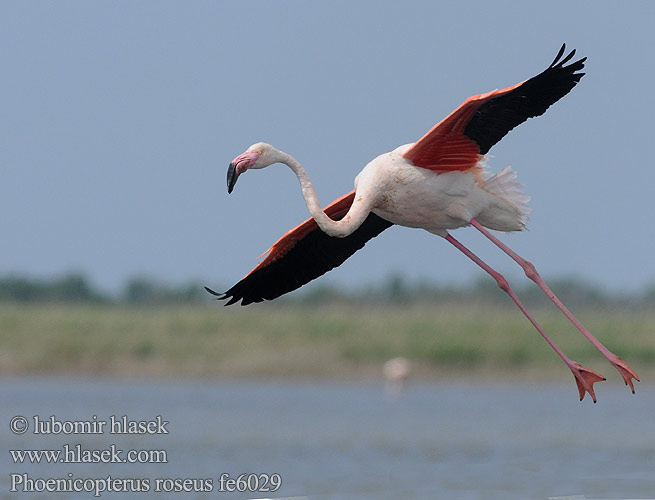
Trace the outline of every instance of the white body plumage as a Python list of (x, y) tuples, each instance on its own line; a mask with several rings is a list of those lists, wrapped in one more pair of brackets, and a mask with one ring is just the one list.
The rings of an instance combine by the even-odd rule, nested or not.
[(475, 168), (464, 171), (453, 171), (439, 172), (415, 166), (401, 155), (413, 144), (408, 144), (379, 156), (370, 162), (355, 179), (355, 203), (361, 203), (381, 217), (393, 223), (409, 227), (422, 228), (441, 236), (446, 236), (448, 230), (468, 225), (471, 218), (475, 218), (486, 227), (505, 232), (522, 230), (525, 226), (529, 209), (526, 204), (530, 198), (521, 192), (522, 187), (516, 180), (516, 175), (508, 166), (497, 174), (485, 179), (482, 160)]

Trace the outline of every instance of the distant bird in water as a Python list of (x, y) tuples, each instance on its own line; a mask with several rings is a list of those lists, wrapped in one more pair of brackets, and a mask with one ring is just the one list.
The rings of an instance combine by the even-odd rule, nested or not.
[[(415, 143), (401, 146), (372, 160), (355, 179), (355, 190), (339, 198), (322, 210), (307, 173), (296, 159), (266, 143), (255, 143), (230, 163), (227, 174), (228, 193), (232, 192), (239, 176), (251, 169), (260, 169), (275, 163), (285, 163), (298, 177), (304, 198), (312, 217), (287, 232), (271, 247), (266, 258), (239, 282), (222, 295), (206, 288), (220, 299), (229, 299), (226, 306), (241, 301), (242, 305), (274, 299), (303, 285), (341, 264), (369, 240), (394, 224), (424, 229), (445, 239), (492, 276), (570, 369), (574, 376), (582, 401), (587, 391), (596, 402), (593, 384), (606, 379), (602, 375), (569, 359), (547, 335), (511, 289), (506, 279), (451, 235), (449, 231), (465, 226), (473, 226), (523, 268), (528, 278), (535, 282), (582, 334), (615, 366), (634, 393), (633, 379), (639, 380), (633, 369), (591, 335), (547, 286), (532, 264), (510, 249), (486, 229), (508, 232), (523, 230), (527, 221), (529, 197), (524, 194), (514, 172), (508, 167), (491, 176), (485, 176), (484, 155), (511, 130), (529, 118), (541, 115), (554, 103), (570, 92), (582, 77), (585, 58), (567, 64), (574, 57), (575, 49), (563, 58), (566, 45), (562, 46), (552, 64), (541, 73), (517, 85), (470, 97)], [(338, 149), (327, 145), (315, 154), (328, 155), (331, 161), (340, 161)], [(415, 250), (407, 249), (408, 256)]]
[(406, 380), (408, 379), (411, 374), (411, 363), (407, 358), (401, 357), (395, 357), (384, 363), (383, 372), (385, 379), (385, 389), (388, 395), (393, 398), (398, 397), (404, 388)]

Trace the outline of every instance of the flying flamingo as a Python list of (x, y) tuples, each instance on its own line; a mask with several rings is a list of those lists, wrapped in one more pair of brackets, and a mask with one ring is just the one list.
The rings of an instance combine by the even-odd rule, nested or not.
[(513, 128), (530, 118), (541, 115), (553, 104), (570, 92), (583, 76), (584, 58), (566, 65), (574, 57), (575, 49), (563, 57), (566, 45), (562, 45), (553, 63), (539, 75), (513, 86), (470, 97), (415, 143), (401, 146), (372, 160), (355, 179), (355, 190), (339, 198), (322, 210), (307, 173), (296, 159), (266, 143), (256, 143), (230, 162), (227, 174), (228, 194), (232, 191), (239, 176), (250, 169), (260, 169), (275, 163), (285, 163), (298, 177), (311, 217), (286, 233), (270, 248), (265, 259), (240, 281), (222, 295), (206, 288), (220, 299), (229, 299), (226, 306), (241, 301), (242, 305), (273, 299), (298, 288), (342, 263), (369, 240), (394, 224), (424, 229), (445, 239), (493, 277), (574, 374), (581, 401), (587, 393), (596, 402), (593, 383), (606, 380), (602, 375), (569, 359), (547, 335), (514, 293), (506, 279), (451, 235), (450, 231), (470, 224), (521, 266), (528, 278), (535, 282), (571, 322), (608, 360), (619, 372), (634, 394), (633, 379), (640, 381), (634, 370), (587, 331), (548, 287), (532, 264), (514, 252), (486, 229), (506, 232), (523, 230), (527, 221), (529, 196), (524, 195), (514, 173), (509, 166), (489, 178), (483, 172), (484, 155)]

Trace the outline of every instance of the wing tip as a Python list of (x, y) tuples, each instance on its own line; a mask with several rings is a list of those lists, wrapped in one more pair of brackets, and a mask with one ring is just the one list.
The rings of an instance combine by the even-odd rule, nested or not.
[(563, 66), (570, 61), (574, 57), (576, 53), (576, 49), (572, 49), (563, 59), (562, 57), (566, 50), (566, 43), (563, 43), (555, 58), (551, 64), (547, 69), (562, 68), (571, 69), (572, 72), (581, 70), (584, 66), (584, 64), (588, 57), (584, 57), (576, 61), (572, 62), (568, 67)]
[(239, 300), (238, 298), (228, 292), (221, 293), (217, 292), (210, 288), (204, 285), (205, 290), (213, 296), (216, 297), (216, 300), (225, 300), (230, 299), (224, 305), (226, 306), (234, 303)]
[(239, 302), (241, 299), (241, 303), (240, 305), (244, 306), (254, 302), (260, 302), (264, 300), (263, 298), (255, 297), (247, 297), (245, 293), (240, 293), (239, 290), (234, 290), (236, 286), (226, 292), (221, 293), (217, 292), (210, 288), (206, 286), (204, 287), (206, 291), (216, 298), (216, 300), (226, 300), (223, 306), (229, 306)]
[[(566, 43), (563, 43), (555, 58), (549, 67), (551, 68), (555, 66), (564, 53), (566, 49)], [(572, 51), (575, 52), (575, 51), (576, 50)]]
[(226, 294), (217, 292), (210, 288), (206, 286), (204, 286), (204, 289), (209, 293), (214, 296), (218, 297), (219, 299), (224, 298), (225, 295)]

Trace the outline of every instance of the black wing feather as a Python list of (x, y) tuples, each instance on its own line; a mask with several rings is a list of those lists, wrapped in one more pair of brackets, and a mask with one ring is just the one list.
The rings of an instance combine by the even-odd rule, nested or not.
[(567, 66), (564, 65), (575, 56), (575, 50), (571, 51), (564, 59), (560, 60), (565, 50), (565, 43), (552, 64), (544, 71), (538, 75), (524, 82), (513, 90), (501, 96), (491, 99), (480, 106), (465, 129), (464, 134), (478, 144), (480, 149), (480, 154), (486, 154), (492, 146), (498, 142), (511, 130), (529, 118), (541, 115), (554, 103), (570, 92), (573, 87), (578, 83), (584, 74), (579, 72), (584, 68), (585, 57)]
[(284, 256), (268, 265), (254, 271), (223, 294), (219, 294), (208, 288), (207, 291), (222, 300), (229, 299), (225, 305), (231, 305), (241, 300), (241, 305), (271, 300), (296, 289), (336, 267), (365, 245), (367, 241), (376, 236), (393, 224), (371, 212), (362, 225), (350, 235), (343, 238), (331, 237), (318, 228), (309, 233), (299, 240), (295, 244)]

